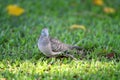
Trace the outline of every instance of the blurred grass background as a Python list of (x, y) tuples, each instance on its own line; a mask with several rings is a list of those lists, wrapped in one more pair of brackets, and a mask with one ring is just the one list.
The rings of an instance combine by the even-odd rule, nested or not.
[[(113, 0), (115, 1), (107, 0), (103, 0), (105, 5), (101, 6), (95, 5), (93, 0), (71, 0), (67, 1), (63, 0), (51, 0), (53, 1), (45, 0), (29, 0), (31, 1), (25, 0), (0, 0), (0, 36), (0, 78), (3, 79), (9, 80), (13, 79), (17, 80), (21, 79), (25, 80), (25, 79), (29, 80), (50, 79), (69, 79), (67, 80), (80, 79), (90, 80), (97, 79), (104, 79), (104, 80), (108, 79), (112, 80), (120, 78), (119, 73), (120, 75), (120, 71), (119, 69), (120, 65), (119, 61), (120, 55), (120, 31), (119, 27), (120, 25), (120, 0)], [(51, 36), (59, 39), (63, 42), (69, 44), (73, 44), (84, 47), (85, 48), (90, 49), (94, 47), (94, 50), (87, 55), (84, 59), (76, 61), (73, 60), (68, 58), (60, 58), (62, 59), (52, 58), (48, 59), (38, 50), (37, 45), (37, 41), (40, 35), (41, 29), (43, 28), (45, 27), (49, 28)], [(25, 11), (22, 15), (18, 16), (13, 16), (9, 15), (6, 9), (7, 5), (15, 4), (19, 6), (25, 10)], [(86, 29), (86, 31), (79, 29), (71, 30), (70, 27), (75, 24), (80, 25), (84, 25)], [(112, 13), (108, 14), (103, 11), (104, 7), (110, 7), (114, 9), (115, 9), (115, 13)]]

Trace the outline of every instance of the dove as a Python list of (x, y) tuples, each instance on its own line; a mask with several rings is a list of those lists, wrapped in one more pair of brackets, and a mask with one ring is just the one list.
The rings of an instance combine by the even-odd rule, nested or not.
[[(43, 30), (42, 28), (41, 34), (38, 40), (38, 47), (41, 52), (48, 57), (52, 57), (60, 54), (66, 52), (70, 50), (76, 49), (77, 50), (81, 50), (81, 48), (77, 46), (73, 46), (66, 44), (62, 43), (60, 40), (53, 38), (50, 37), (49, 34), (48, 28), (44, 28)], [(66, 55), (71, 57), (73, 56), (71, 55)]]

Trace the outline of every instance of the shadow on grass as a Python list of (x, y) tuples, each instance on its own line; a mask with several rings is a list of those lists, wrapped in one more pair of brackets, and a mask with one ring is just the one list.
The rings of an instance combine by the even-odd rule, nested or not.
[[(93, 62), (92, 60), (98, 61), (99, 61), (101, 65), (102, 62), (105, 62), (105, 64), (111, 62), (112, 58), (111, 60), (104, 58), (100, 57), (101, 60), (99, 60), (99, 57), (94, 57), (90, 54), (84, 55), (86, 56), (82, 59), (81, 59), (76, 55), (78, 60), (74, 61), (74, 60), (68, 57), (69, 58), (64, 57), (48, 58), (43, 55), (36, 47), (33, 52), (33, 50), (30, 51), (30, 50), (25, 53), (21, 51), (19, 54), (12, 52), (10, 52), (6, 54), (4, 53), (0, 55), (1, 63), (5, 66), (1, 67), (0, 68), (0, 77), (2, 77), (8, 79), (8, 80), (15, 79), (15, 80), (20, 79), (22, 80), (23, 79), (35, 80), (44, 79), (66, 79), (70, 80), (77, 79), (91, 79), (89, 80), (98, 79), (118, 79), (119, 75), (118, 77), (119, 72), (117, 72), (118, 70), (118, 68), (113, 68), (109, 66), (105, 67), (99, 67), (99, 66), (91, 68), (92, 62)], [(113, 67), (115, 66), (119, 66), (120, 65), (116, 63)], [(64, 69), (64, 65), (69, 67), (65, 67)], [(78, 66), (79, 68), (78, 68), (74, 66)], [(97, 64), (93, 64), (93, 66), (95, 65)], [(83, 66), (83, 67), (79, 67), (81, 66)], [(87, 64), (88, 66), (85, 65)], [(48, 66), (50, 65), (51, 67)], [(41, 67), (43, 68), (38, 68)], [(80, 61), (80, 65), (79, 63)], [(71, 69), (70, 67), (71, 65)], [(92, 69), (94, 70), (91, 70)]]
[[(22, 51), (18, 53), (20, 54), (12, 52), (4, 53), (4, 52), (0, 54), (0, 61), (12, 61), (10, 62), (18, 61), (22, 62), (26, 60), (36, 61), (39, 60), (47, 61), (48, 60), (52, 60), (52, 59), (47, 57), (44, 55), (36, 48), (36, 50), (35, 48), (33, 52), (33, 50), (29, 50), (25, 52), (26, 51)], [(78, 54), (71, 54), (75, 56), (74, 57), (79, 61), (82, 60), (86, 60), (91, 61), (93, 59), (97, 61), (101, 61), (108, 62), (113, 60), (117, 62), (119, 62), (120, 58), (119, 59), (120, 56), (116, 55), (113, 56), (109, 58), (109, 55), (108, 57), (105, 55), (100, 55), (95, 53), (93, 49), (94, 48), (90, 49), (87, 49), (88, 52), (84, 55)], [(64, 62), (64, 59), (69, 60), (71, 60), (72, 62), (73, 59), (69, 57), (66, 57), (62, 55), (58, 55), (60, 56), (54, 57), (59, 60), (63, 60)]]

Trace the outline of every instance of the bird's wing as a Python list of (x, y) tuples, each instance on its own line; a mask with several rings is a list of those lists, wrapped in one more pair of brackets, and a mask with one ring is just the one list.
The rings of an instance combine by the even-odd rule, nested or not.
[(65, 44), (56, 39), (52, 38), (50, 38), (51, 46), (53, 52), (61, 52), (65, 51), (69, 49), (68, 45)]

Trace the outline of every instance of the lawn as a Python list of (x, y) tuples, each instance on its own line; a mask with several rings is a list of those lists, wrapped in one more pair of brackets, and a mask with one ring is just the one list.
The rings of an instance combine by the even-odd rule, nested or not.
[[(116, 80), (120, 79), (120, 61), (119, 63), (120, 57), (120, 0), (113, 0), (115, 1), (108, 0), (104, 0), (104, 5), (100, 6), (93, 4), (93, 0), (50, 0), (52, 1), (46, 0), (29, 0), (31, 1), (25, 0), (0, 0), (0, 37), (0, 80), (56, 80)], [(57, 38), (64, 43), (71, 44), (83, 47), (88, 50), (84, 58), (78, 57), (76, 61), (70, 58), (48, 58), (40, 52), (37, 46), (37, 42), (41, 32), (41, 30), (45, 27), (49, 28), (50, 34), (52, 37)], [(6, 9), (7, 5), (12, 5), (15, 4), (19, 6), (25, 10), (25, 12), (19, 16), (13, 16), (8, 13)], [(105, 7), (110, 7), (116, 10), (114, 13), (107, 13), (102, 9)], [(81, 28), (75, 29), (71, 29), (71, 25), (82, 25), (85, 29)], [(77, 56), (77, 54), (71, 53)]]

